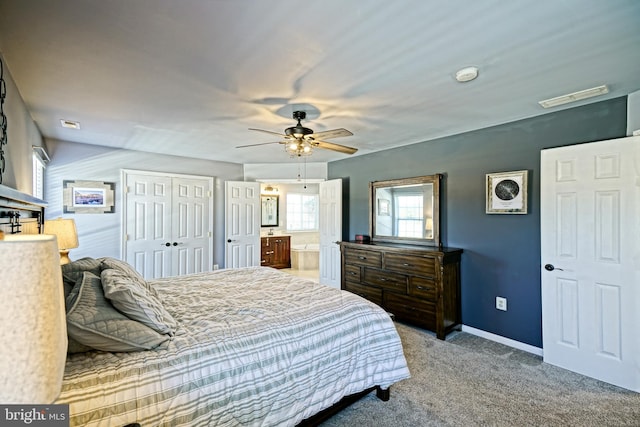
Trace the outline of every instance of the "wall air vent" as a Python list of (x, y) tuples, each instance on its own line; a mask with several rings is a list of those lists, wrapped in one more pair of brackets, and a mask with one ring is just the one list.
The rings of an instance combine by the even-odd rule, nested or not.
[(79, 130), (80, 128), (80, 124), (79, 122), (61, 119), (60, 122), (62, 127), (67, 128)]
[(540, 101), (539, 100), (539, 104), (544, 108), (549, 108), (589, 98), (606, 94), (609, 92), (608, 87), (605, 85), (596, 87), (552, 98)]

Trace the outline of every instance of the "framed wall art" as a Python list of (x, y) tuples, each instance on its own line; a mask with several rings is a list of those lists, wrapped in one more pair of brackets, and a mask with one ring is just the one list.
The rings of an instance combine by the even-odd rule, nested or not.
[(527, 186), (528, 170), (520, 170), (520, 171), (493, 173), (486, 174), (486, 214), (527, 214)]
[(378, 199), (378, 206), (377, 215), (382, 216), (390, 216), (390, 200), (386, 199)]
[(115, 212), (115, 201), (114, 197), (115, 183), (95, 181), (65, 180), (63, 183), (63, 213), (73, 213), (82, 214), (91, 213), (98, 214)]

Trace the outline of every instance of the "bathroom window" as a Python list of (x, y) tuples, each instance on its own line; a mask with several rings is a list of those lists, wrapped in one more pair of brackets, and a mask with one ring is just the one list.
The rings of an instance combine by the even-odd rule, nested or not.
[(316, 194), (308, 194), (288, 193), (286, 196), (286, 225), (287, 231), (318, 231), (319, 205), (319, 196)]

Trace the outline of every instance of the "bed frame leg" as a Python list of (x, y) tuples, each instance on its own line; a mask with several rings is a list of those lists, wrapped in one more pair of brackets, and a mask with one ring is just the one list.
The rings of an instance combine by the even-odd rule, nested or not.
[(381, 400), (387, 402), (390, 398), (390, 388), (384, 389), (378, 386), (376, 386), (376, 394), (377, 398)]

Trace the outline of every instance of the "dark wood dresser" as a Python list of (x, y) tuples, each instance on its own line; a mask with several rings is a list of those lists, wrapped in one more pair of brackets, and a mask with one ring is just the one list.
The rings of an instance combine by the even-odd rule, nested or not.
[(276, 268), (291, 268), (290, 251), (290, 236), (269, 236), (261, 238), (261, 266), (268, 266)]
[(371, 243), (341, 242), (342, 273), (342, 289), (355, 293), (381, 306), (400, 320), (434, 331), (439, 339), (445, 339), (446, 334), (460, 324), (460, 264), (462, 249), (446, 248), (390, 243)]

